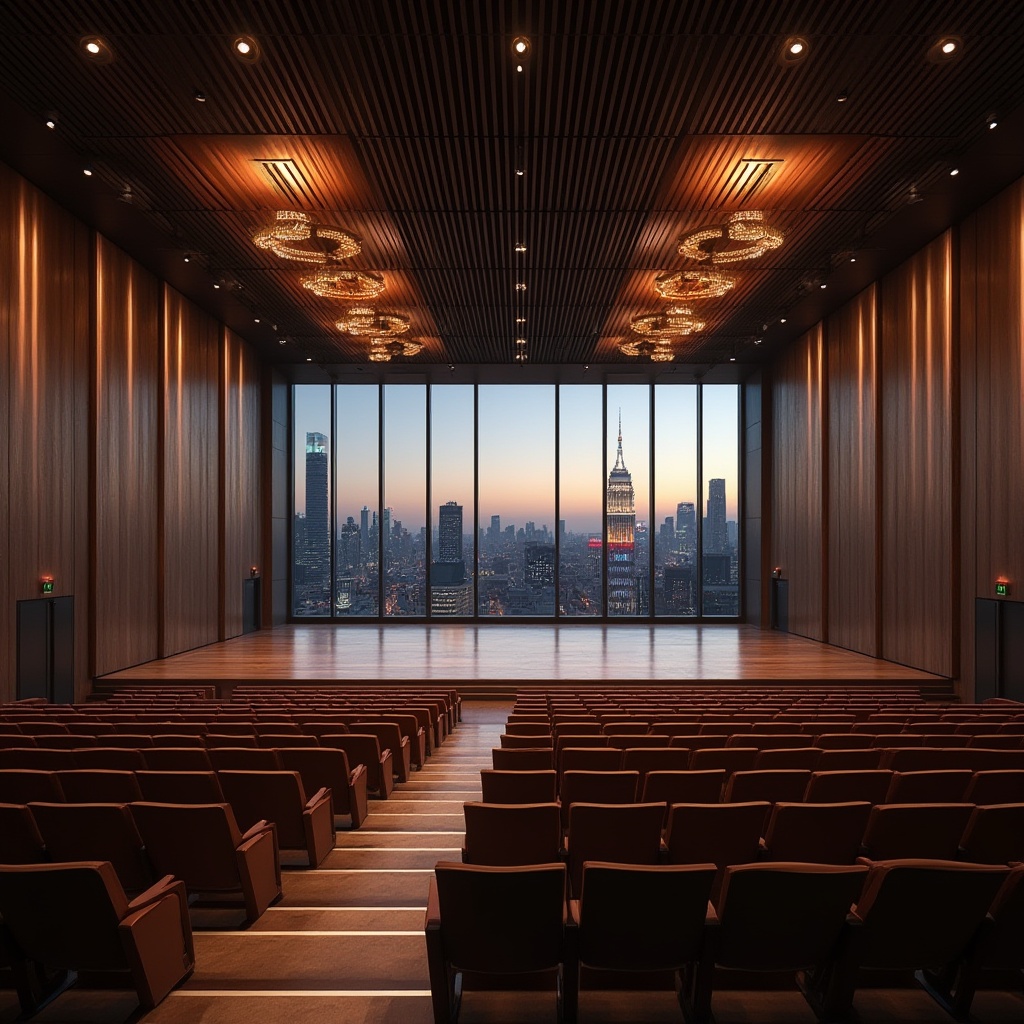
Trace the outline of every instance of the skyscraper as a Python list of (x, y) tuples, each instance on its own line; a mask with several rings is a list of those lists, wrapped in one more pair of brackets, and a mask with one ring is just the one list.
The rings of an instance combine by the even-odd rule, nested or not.
[(313, 606), (323, 605), (325, 613), (330, 608), (330, 562), (331, 556), (328, 505), (328, 437), (320, 432), (307, 432), (305, 449), (306, 495), (305, 535), (306, 543), (306, 600)]
[(726, 483), (724, 479), (714, 478), (709, 481), (707, 508), (707, 535), (704, 539), (704, 554), (721, 554), (728, 553), (729, 548), (728, 541), (726, 512)]
[(606, 494), (607, 526), (607, 571), (608, 615), (628, 615), (637, 613), (637, 595), (635, 573), (635, 495), (630, 474), (624, 463), (622, 443), (621, 414), (620, 410), (617, 457), (609, 476)]
[(676, 540), (679, 550), (684, 553), (689, 553), (692, 558), (696, 548), (696, 514), (694, 502), (681, 502), (677, 504), (676, 525)]
[(463, 506), (458, 504), (454, 501), (450, 501), (439, 507), (438, 532), (438, 552), (436, 561), (444, 563), (451, 563), (463, 561)]

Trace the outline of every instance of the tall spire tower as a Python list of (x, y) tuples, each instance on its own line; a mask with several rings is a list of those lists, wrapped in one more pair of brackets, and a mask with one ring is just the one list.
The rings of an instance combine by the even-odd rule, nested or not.
[(618, 444), (615, 464), (609, 475), (606, 496), (607, 545), (608, 615), (635, 615), (638, 611), (637, 588), (635, 574), (635, 495), (630, 473), (625, 465), (623, 453), (621, 415), (621, 408), (619, 414)]

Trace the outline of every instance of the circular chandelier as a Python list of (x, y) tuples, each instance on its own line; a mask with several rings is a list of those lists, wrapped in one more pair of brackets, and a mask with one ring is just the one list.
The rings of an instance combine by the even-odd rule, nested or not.
[(634, 333), (650, 338), (662, 338), (667, 339), (690, 334), (701, 330), (706, 326), (705, 322), (696, 317), (690, 309), (684, 306), (670, 306), (664, 312), (643, 314), (633, 317), (630, 323), (630, 328)]
[(335, 326), (341, 332), (356, 336), (393, 337), (407, 333), (410, 326), (409, 318), (399, 314), (386, 312), (378, 312), (368, 307), (358, 307), (349, 311), (346, 316), (338, 320)]
[(346, 301), (367, 301), (377, 297), (385, 290), (385, 282), (381, 275), (371, 272), (332, 267), (320, 270), (302, 279), (302, 286), (319, 296)]
[(322, 265), (330, 261), (350, 258), (361, 252), (361, 243), (354, 235), (337, 227), (316, 225), (308, 214), (296, 211), (278, 211), (271, 224), (257, 231), (253, 236), (253, 242), (259, 248), (271, 251), (279, 258)]
[(423, 347), (422, 343), (415, 341), (388, 340), (382, 337), (373, 337), (368, 358), (373, 362), (386, 362), (396, 357), (413, 356), (419, 353)]
[(766, 223), (762, 211), (741, 211), (731, 215), (725, 224), (700, 228), (686, 234), (680, 239), (678, 251), (681, 256), (698, 261), (709, 261), (713, 264), (728, 264), (759, 257), (768, 251), (780, 247), (784, 239), (783, 231)]
[(665, 299), (683, 302), (721, 297), (734, 287), (737, 277), (707, 268), (698, 268), (664, 273), (655, 278), (654, 289)]
[(618, 349), (622, 354), (632, 357), (647, 357), (653, 362), (666, 362), (674, 360), (675, 353), (670, 343), (665, 340), (644, 340), (626, 340), (618, 342)]

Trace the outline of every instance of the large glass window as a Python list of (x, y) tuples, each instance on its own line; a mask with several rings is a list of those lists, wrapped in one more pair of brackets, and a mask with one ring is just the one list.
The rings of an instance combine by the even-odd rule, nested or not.
[(697, 386), (668, 384), (655, 386), (655, 511), (651, 533), (654, 540), (655, 611), (656, 615), (693, 616), (698, 615), (697, 524), (696, 519), (699, 491), (697, 464)]
[(603, 422), (603, 388), (599, 385), (566, 385), (559, 388), (559, 615), (596, 617), (603, 614), (603, 581), (602, 577), (604, 474), (602, 450)]
[(377, 385), (344, 385), (336, 388), (336, 429), (340, 440), (335, 452), (335, 489), (337, 498), (335, 511), (334, 616), (359, 617), (377, 616), (379, 608), (379, 498), (380, 494), (379, 443), (380, 394)]
[(435, 385), (431, 387), (430, 426), (430, 512), (432, 519), (432, 535), (430, 573), (430, 615), (438, 617), (473, 616), (476, 542), (475, 531), (475, 431), (474, 389), (472, 385)]
[(490, 618), (603, 619), (608, 620), (734, 618), (740, 615), (739, 387), (732, 385), (666, 384), (374, 384), (296, 385), (293, 390), (292, 615), (298, 619)]
[(738, 529), (739, 515), (738, 388), (728, 385), (707, 385), (703, 387), (702, 461), (705, 503), (702, 550), (703, 568), (703, 615), (708, 616), (737, 616), (740, 610), (739, 593), (739, 552)]
[(487, 616), (552, 616), (555, 608), (555, 503), (554, 490), (555, 414), (555, 387), (546, 385), (483, 385), (479, 387), (478, 448), (479, 507), (484, 531), (480, 548), (478, 590), (479, 614)]

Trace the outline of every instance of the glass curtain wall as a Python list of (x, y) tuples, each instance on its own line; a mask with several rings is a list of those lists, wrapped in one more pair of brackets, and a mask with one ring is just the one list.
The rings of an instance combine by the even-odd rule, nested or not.
[(463, 618), (500, 617), (636, 619), (733, 618), (740, 614), (740, 534), (739, 388), (734, 385), (659, 384), (497, 385), (343, 384), (293, 387), (293, 445), (292, 613), (294, 618)]

